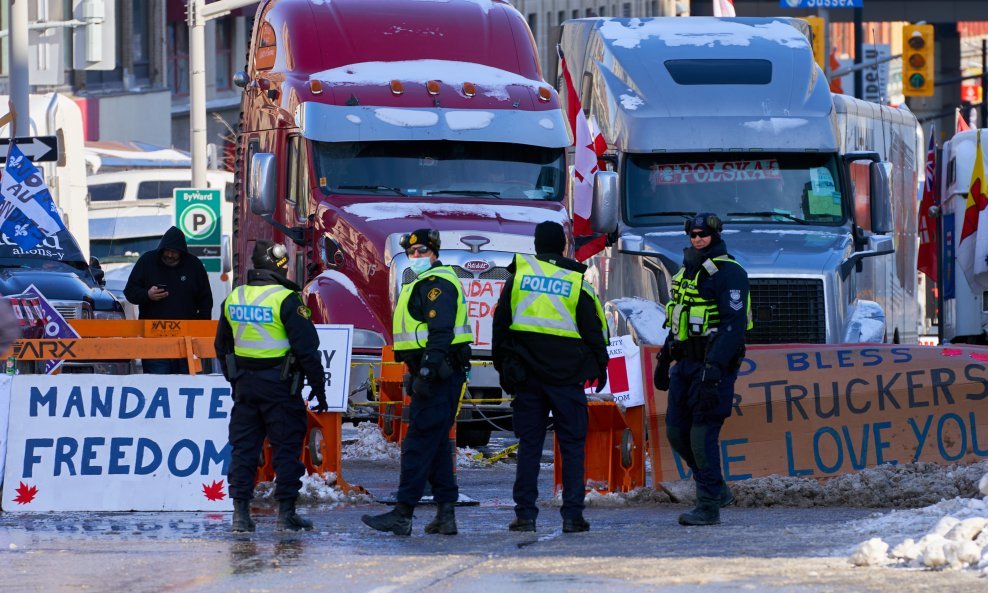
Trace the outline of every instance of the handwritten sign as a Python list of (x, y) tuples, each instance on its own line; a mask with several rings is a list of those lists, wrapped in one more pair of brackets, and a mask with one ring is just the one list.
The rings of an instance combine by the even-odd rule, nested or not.
[[(345, 412), (349, 393), (349, 380), (353, 326), (349, 325), (315, 324), (320, 341), (319, 348), (325, 375), (327, 403), (331, 412)], [(303, 389), (303, 396), (307, 399), (311, 389), (307, 384)]]
[[(721, 451), (725, 478), (735, 480), (770, 475), (825, 477), (889, 463), (925, 461), (943, 464), (971, 462), (988, 457), (988, 349), (973, 347), (937, 347), (889, 345), (842, 345), (808, 346), (796, 345), (780, 347), (749, 347), (736, 384), (734, 410), (721, 431)], [(654, 483), (688, 478), (688, 467), (669, 449), (664, 422), (667, 394), (650, 388), (656, 347), (648, 347), (643, 356), (643, 378), (648, 377), (646, 398)]]
[(473, 346), (477, 349), (490, 350), (492, 346), (492, 329), (494, 309), (505, 283), (505, 280), (481, 279), (461, 279), (464, 295), (467, 302), (468, 316), (474, 338)]
[(8, 512), (15, 511), (230, 510), (225, 481), (230, 459), (230, 447), (227, 441), (229, 414), (233, 404), (229, 384), (220, 376), (143, 375), (119, 376), (74, 374), (70, 375), (15, 375), (10, 390), (18, 396), (11, 398), (2, 508)]

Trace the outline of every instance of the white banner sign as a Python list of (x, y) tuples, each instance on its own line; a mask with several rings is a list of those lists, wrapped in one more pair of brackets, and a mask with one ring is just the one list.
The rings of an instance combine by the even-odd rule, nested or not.
[(12, 376), (4, 374), (0, 376), (0, 487), (3, 483), (4, 464), (6, 455), (8, 432), (8, 418)]
[[(326, 378), (326, 396), (330, 412), (345, 412), (348, 398), (349, 380), (351, 365), (351, 353), (353, 325), (344, 325), (315, 324), (320, 341), (320, 354)], [(307, 399), (311, 389), (308, 385), (303, 390), (303, 396)], [(316, 402), (312, 401), (309, 407), (314, 407)]]
[(72, 374), (51, 376), (21, 375), (13, 377), (5, 473), (2, 503), (4, 511), (230, 511), (226, 479), (230, 457), (228, 425), (232, 403), (230, 386), (222, 376), (139, 375), (121, 376)]
[(487, 350), (492, 349), (492, 330), (494, 309), (506, 280), (488, 279), (461, 279), (464, 295), (467, 302), (468, 317), (474, 339), (472, 347), (476, 349)]
[[(642, 386), (642, 382), (640, 358), (640, 349), (630, 336), (611, 337), (608, 351), (610, 358), (608, 366), (608, 382), (602, 393), (612, 393), (614, 401), (626, 407), (640, 406), (644, 404), (644, 392)], [(593, 394), (596, 387), (586, 389), (586, 393)]]

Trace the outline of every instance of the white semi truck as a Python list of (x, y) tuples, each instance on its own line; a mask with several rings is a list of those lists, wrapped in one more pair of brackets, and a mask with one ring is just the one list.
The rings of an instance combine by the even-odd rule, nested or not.
[(591, 225), (608, 237), (609, 248), (590, 261), (590, 277), (618, 323), (617, 334), (632, 333), (642, 342), (654, 342), (665, 334), (656, 330), (687, 240), (682, 221), (698, 212), (714, 212), (724, 220), (727, 247), (749, 272), (754, 323), (748, 343), (917, 342), (916, 199), (924, 153), (917, 119), (907, 110), (890, 108), (831, 93), (826, 78), (814, 61), (805, 21), (783, 18), (696, 18), (584, 18), (563, 23), (560, 45), (586, 115), (596, 122), (607, 144), (606, 167), (595, 179)]

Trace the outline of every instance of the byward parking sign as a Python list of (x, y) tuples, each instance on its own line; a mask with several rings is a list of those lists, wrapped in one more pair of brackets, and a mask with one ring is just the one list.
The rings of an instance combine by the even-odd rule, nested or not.
[(780, 0), (780, 6), (784, 8), (862, 8), (864, 0)]
[(219, 189), (207, 189), (183, 188), (174, 190), (176, 225), (185, 234), (190, 253), (201, 259), (208, 272), (220, 272), (220, 257), (221, 234), (220, 216), (221, 194)]

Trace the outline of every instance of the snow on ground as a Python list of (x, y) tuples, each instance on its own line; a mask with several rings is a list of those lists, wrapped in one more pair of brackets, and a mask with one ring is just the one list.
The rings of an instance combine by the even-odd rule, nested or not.
[[(328, 473), (307, 475), (302, 477), (302, 487), (299, 493), (298, 502), (304, 505), (332, 503), (368, 503), (374, 500), (366, 493), (358, 491), (344, 492), (337, 484), (336, 474), (329, 472)], [(269, 500), (273, 502), (275, 483), (270, 481), (258, 483), (255, 489), (255, 499), (259, 501)]]
[[(934, 570), (949, 569), (969, 569), (979, 571), (982, 576), (988, 577), (988, 472), (978, 479), (978, 493), (984, 497), (967, 498), (957, 497), (921, 508), (881, 514), (852, 524), (852, 527), (864, 535), (875, 535), (857, 546), (850, 556), (850, 562), (858, 566), (886, 566)], [(969, 467), (985, 470), (987, 464), (983, 462)]]
[(387, 442), (379, 426), (372, 422), (361, 422), (356, 427), (357, 436), (355, 440), (344, 444), (342, 451), (343, 460), (394, 461), (399, 461), (401, 452), (398, 444)]

